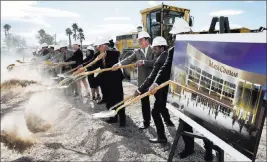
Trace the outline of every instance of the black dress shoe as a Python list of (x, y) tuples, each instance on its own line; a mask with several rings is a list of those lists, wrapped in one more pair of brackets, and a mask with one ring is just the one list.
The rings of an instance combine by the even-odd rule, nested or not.
[(211, 154), (207, 154), (204, 156), (204, 160), (207, 162), (212, 162), (213, 160), (213, 155)]
[(141, 130), (149, 128), (150, 125), (144, 125), (138, 128), (140, 129)]
[(169, 127), (171, 127), (175, 126), (173, 122), (170, 120), (166, 121), (165, 120), (165, 124)]
[(167, 143), (167, 139), (165, 138), (152, 138), (154, 139), (149, 139), (149, 142), (154, 143)]
[(179, 152), (180, 158), (181, 159), (186, 158), (188, 156), (194, 153), (194, 150), (188, 151), (185, 150), (183, 151), (180, 153)]

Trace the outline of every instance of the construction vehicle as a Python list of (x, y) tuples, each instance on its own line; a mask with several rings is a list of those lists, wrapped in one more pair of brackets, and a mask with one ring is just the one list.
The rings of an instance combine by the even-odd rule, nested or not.
[[(189, 27), (193, 25), (193, 18), (190, 14), (190, 10), (188, 9), (171, 6), (162, 4), (154, 7), (145, 9), (140, 11), (140, 12), (142, 16), (142, 23), (144, 31), (148, 32), (151, 37), (152, 41), (156, 36), (164, 36), (162, 37), (167, 38), (170, 36), (169, 33), (175, 20), (175, 18), (182, 18), (189, 23)], [(137, 41), (137, 35), (140, 30), (142, 30), (142, 29), (141, 25), (137, 28), (138, 32), (133, 32), (122, 35), (117, 36), (116, 39), (116, 46), (119, 51), (123, 53), (127, 51), (128, 50), (132, 50), (136, 48), (139, 48), (139, 45)]]
[[(164, 37), (167, 41), (170, 47), (173, 45), (174, 41), (169, 33), (175, 21), (175, 19), (180, 18), (184, 19), (188, 23), (190, 27), (194, 27), (193, 26), (194, 17), (190, 15), (190, 10), (188, 9), (163, 4), (154, 7), (148, 8), (141, 10), (143, 30), (149, 33), (152, 41), (156, 36), (160, 36)], [(230, 29), (228, 17), (220, 16), (222, 17), (213, 17), (211, 22), (210, 27), (207, 31), (202, 31), (194, 32), (192, 31), (184, 34), (210, 34), (221, 33), (219, 34), (226, 33), (242, 33), (259, 32), (267, 29), (263, 27), (259, 29), (251, 30), (244, 27), (240, 28)], [(116, 37), (116, 47), (122, 53), (121, 60), (127, 57), (131, 54), (133, 50), (139, 47), (137, 40), (137, 33), (142, 30), (140, 26), (136, 29), (139, 31), (122, 35)], [(125, 69), (125, 74), (128, 78), (131, 72)], [(219, 30), (215, 30), (216, 25), (219, 21)]]

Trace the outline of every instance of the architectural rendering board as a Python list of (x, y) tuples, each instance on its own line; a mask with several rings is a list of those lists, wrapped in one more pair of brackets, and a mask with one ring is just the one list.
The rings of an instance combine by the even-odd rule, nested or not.
[(267, 97), (266, 90), (266, 38), (265, 34), (254, 33), (252, 34), (213, 34), (207, 39), (207, 35), (177, 35), (175, 46), (175, 50), (173, 58), (171, 80), (182, 85), (186, 86), (186, 89), (179, 86), (172, 86), (167, 101), (209, 131), (252, 160), (256, 157), (256, 155), (265, 117), (266, 101)]

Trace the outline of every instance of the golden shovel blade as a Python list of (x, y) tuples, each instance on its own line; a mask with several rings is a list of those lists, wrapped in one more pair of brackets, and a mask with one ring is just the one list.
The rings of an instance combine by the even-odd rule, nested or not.
[(93, 118), (98, 119), (103, 118), (107, 118), (116, 116), (116, 114), (117, 114), (115, 110), (110, 110), (108, 111), (104, 111), (97, 113), (92, 114)]

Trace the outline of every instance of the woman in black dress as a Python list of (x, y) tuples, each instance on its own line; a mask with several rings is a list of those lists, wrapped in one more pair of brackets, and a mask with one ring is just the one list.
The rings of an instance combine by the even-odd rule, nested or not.
[[(96, 100), (96, 101), (101, 99), (99, 91), (99, 87), (96, 82), (96, 80), (94, 76), (94, 74), (90, 75), (88, 75), (88, 80), (91, 90), (92, 96), (92, 100)], [(86, 55), (86, 59), (83, 60), (84, 63), (82, 64), (86, 65), (91, 62), (97, 57), (97, 53), (94, 52), (94, 48), (92, 46), (88, 46), (87, 48)]]

